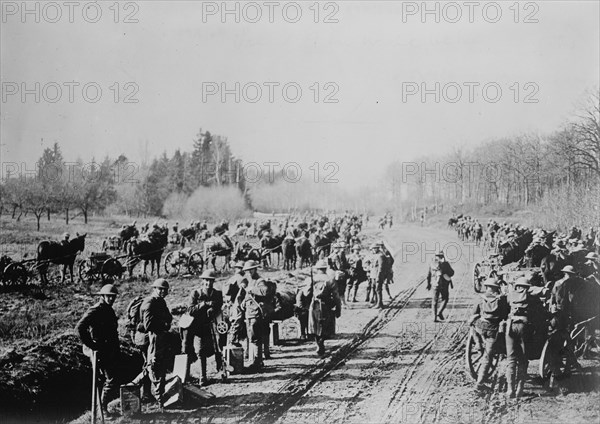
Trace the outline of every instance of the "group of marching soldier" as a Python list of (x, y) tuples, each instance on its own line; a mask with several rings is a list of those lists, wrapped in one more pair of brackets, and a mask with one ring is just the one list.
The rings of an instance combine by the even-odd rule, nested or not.
[[(191, 291), (184, 316), (178, 323), (181, 339), (181, 351), (188, 355), (190, 362), (200, 361), (202, 385), (208, 384), (206, 360), (214, 355), (217, 371), (225, 372), (222, 350), (225, 345), (240, 347), (242, 342), (248, 341), (248, 357), (252, 363), (244, 370), (249, 373), (260, 372), (266, 360), (270, 359), (269, 336), (272, 317), (282, 305), (275, 282), (261, 276), (259, 272), (260, 262), (252, 260), (235, 262), (235, 273), (223, 286), (222, 292), (214, 288), (216, 273), (207, 269), (200, 277), (200, 286)], [(370, 247), (370, 254), (361, 255), (361, 245), (351, 246), (349, 255), (344, 241), (333, 243), (330, 255), (319, 260), (311, 267), (310, 274), (298, 290), (295, 299), (294, 312), (300, 323), (303, 339), (312, 334), (316, 347), (315, 353), (320, 356), (325, 355), (325, 340), (335, 334), (335, 322), (349, 302), (355, 302), (360, 283), (367, 282), (366, 299), (372, 307), (383, 308), (383, 291), (392, 299), (388, 286), (393, 282), (393, 256), (383, 242), (373, 243)], [(134, 380), (134, 384), (151, 383), (151, 391), (161, 410), (164, 405), (165, 380), (172, 341), (170, 334), (173, 318), (165, 300), (170, 288), (168, 281), (160, 277), (152, 285), (152, 294), (139, 301), (138, 309), (127, 313), (137, 316), (130, 335), (146, 359), (143, 372)], [(97, 293), (101, 299), (86, 312), (76, 327), (86, 349), (97, 352), (98, 366), (105, 379), (100, 405), (104, 413), (108, 415), (107, 404), (116, 396), (118, 387), (115, 370), (119, 349), (117, 318), (112, 307), (118, 292), (114, 284), (107, 284)], [(225, 305), (228, 309), (229, 331), (224, 337), (216, 330), (216, 319), (221, 313)]]

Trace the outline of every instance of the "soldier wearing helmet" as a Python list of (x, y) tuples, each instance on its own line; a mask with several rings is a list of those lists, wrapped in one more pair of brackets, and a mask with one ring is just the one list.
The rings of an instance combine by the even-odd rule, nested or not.
[(70, 238), (70, 234), (68, 232), (64, 232), (66, 233), (63, 233), (60, 243), (63, 246), (67, 246), (69, 243)]
[(383, 285), (385, 277), (385, 256), (381, 251), (382, 243), (374, 243), (370, 246), (371, 254), (369, 258), (369, 285), (367, 288), (367, 294), (366, 301), (369, 302), (369, 298), (372, 293), (370, 303), (380, 309), (384, 308), (382, 298)]
[(325, 354), (324, 341), (328, 338), (335, 334), (335, 320), (341, 316), (341, 300), (338, 291), (337, 285), (331, 277), (327, 275), (327, 262), (320, 259), (314, 267), (316, 273), (306, 280), (303, 290), (306, 299), (311, 299), (308, 317), (308, 333), (315, 335), (316, 347), (316, 353), (321, 356)]
[(149, 343), (147, 357), (147, 367), (149, 371), (149, 376), (152, 383), (152, 393), (159, 405), (160, 410), (164, 408), (164, 392), (166, 375), (168, 367), (168, 333), (171, 327), (172, 320), (172, 316), (164, 298), (168, 295), (169, 289), (169, 284), (167, 280), (163, 278), (158, 278), (152, 285), (152, 294), (144, 299), (140, 308), (140, 312), (142, 320), (141, 324), (144, 330), (148, 335)]
[[(444, 259), (444, 253), (441, 251), (434, 256), (434, 261), (429, 268), (427, 278), (427, 290), (431, 290), (433, 287), (432, 296), (432, 307), (434, 318), (434, 322), (438, 322), (438, 320), (444, 321), (443, 312), (445, 309), (449, 299), (449, 287), (452, 287), (452, 281), (451, 279), (454, 274), (454, 271), (448, 262)], [(441, 299), (441, 305), (438, 304)]]
[(492, 361), (492, 354), (498, 338), (498, 333), (508, 317), (509, 307), (506, 296), (501, 293), (498, 279), (491, 277), (484, 282), (485, 292), (481, 297), (479, 303), (475, 306), (471, 317), (468, 324), (475, 327), (476, 333), (481, 339), (482, 344), (484, 348), (484, 352), (478, 374), (477, 381), (477, 390), (481, 391), (485, 389), (484, 382), (487, 377), (487, 374)]
[(223, 290), (225, 301), (229, 306), (229, 318), (231, 326), (229, 332), (230, 343), (238, 347), (241, 347), (240, 341), (246, 338), (246, 330), (243, 311), (239, 308), (245, 297), (248, 283), (245, 275), (244, 266), (244, 262), (239, 261), (234, 264), (236, 272), (232, 278), (228, 282), (225, 289)]
[[(221, 313), (223, 302), (223, 297), (221, 292), (214, 289), (215, 273), (211, 270), (205, 270), (201, 276), (200, 288), (196, 288), (191, 291), (188, 302), (187, 311), (193, 320), (187, 329), (181, 329), (183, 350), (188, 355), (193, 363), (199, 357), (201, 364), (201, 381), (202, 385), (208, 385), (207, 372), (207, 358), (214, 355), (217, 371), (222, 370), (222, 359), (218, 343), (218, 334), (215, 328), (215, 318)], [(196, 337), (199, 341), (199, 348), (197, 352), (194, 351), (194, 341)]]
[(112, 284), (105, 284), (96, 295), (100, 296), (99, 301), (89, 308), (77, 324), (76, 328), (84, 347), (84, 353), (88, 350), (97, 352), (98, 369), (105, 377), (101, 399), (101, 408), (106, 415), (108, 403), (118, 395), (119, 382), (117, 378), (120, 352), (117, 318), (112, 306), (118, 294), (116, 287)]
[(360, 252), (361, 248), (359, 244), (352, 246), (352, 253), (348, 256), (349, 270), (348, 290), (347, 301), (355, 302), (357, 301), (356, 296), (359, 285), (368, 279), (366, 272), (363, 267), (363, 261)]
[(507, 382), (507, 397), (512, 398), (522, 396), (525, 382), (527, 376), (528, 358), (533, 331), (533, 323), (536, 318), (536, 303), (540, 303), (538, 299), (529, 292), (531, 285), (528, 277), (522, 276), (515, 281), (514, 286), (509, 292), (507, 298), (510, 307), (510, 311), (505, 334), (507, 358), (506, 378)]
[(245, 298), (240, 304), (240, 308), (244, 313), (246, 321), (247, 336), (250, 343), (252, 363), (247, 371), (259, 371), (263, 366), (263, 352), (265, 360), (270, 358), (268, 350), (270, 328), (269, 326), (272, 315), (275, 309), (275, 299), (276, 287), (275, 283), (260, 278), (257, 270), (259, 266), (256, 261), (250, 260), (244, 263), (243, 271), (248, 273), (246, 278), (247, 284), (247, 290)]
[(338, 292), (341, 297), (343, 306), (347, 307), (345, 295), (349, 268), (350, 267), (343, 248), (342, 244), (338, 242), (333, 244), (333, 253), (331, 253), (327, 259), (329, 268), (335, 273), (334, 279), (338, 287)]

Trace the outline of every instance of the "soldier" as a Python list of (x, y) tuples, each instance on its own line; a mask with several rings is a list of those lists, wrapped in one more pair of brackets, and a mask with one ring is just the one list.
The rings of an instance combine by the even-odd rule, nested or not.
[(381, 243), (375, 243), (371, 245), (371, 256), (369, 259), (369, 285), (367, 289), (367, 296), (366, 301), (369, 302), (369, 297), (371, 293), (372, 295), (370, 303), (380, 309), (384, 308), (383, 307), (382, 295), (385, 266), (384, 264), (385, 258), (381, 250)]
[(487, 290), (481, 297), (480, 301), (475, 307), (468, 324), (472, 326), (476, 321), (476, 330), (481, 336), (483, 340), (484, 352), (478, 374), (477, 381), (477, 390), (481, 391), (485, 389), (484, 382), (488, 372), (492, 359), (493, 351), (497, 342), (500, 329), (508, 317), (509, 309), (508, 303), (505, 295), (501, 294), (499, 282), (496, 278), (489, 278), (483, 283)]
[(64, 232), (66, 233), (63, 233), (62, 238), (60, 242), (61, 245), (63, 246), (67, 246), (69, 243), (70, 238), (70, 234), (68, 232)]
[(270, 293), (269, 287), (264, 284), (257, 271), (259, 265), (254, 261), (247, 261), (244, 265), (243, 270), (249, 272), (247, 279), (248, 282), (246, 295), (239, 308), (244, 312), (246, 320), (247, 335), (252, 351), (253, 362), (247, 369), (248, 372), (259, 371), (263, 365), (263, 347), (265, 342), (265, 338), (268, 338), (268, 321), (273, 311), (271, 297), (274, 297), (274, 293)]
[(316, 353), (321, 356), (325, 354), (324, 341), (325, 339), (335, 334), (335, 320), (341, 316), (341, 300), (338, 292), (336, 283), (326, 274), (327, 264), (324, 260), (319, 260), (315, 266), (316, 274), (306, 281), (304, 296), (311, 299), (309, 311), (308, 333), (315, 335), (316, 346)]
[(237, 347), (241, 346), (240, 341), (246, 338), (246, 330), (243, 311), (239, 308), (245, 298), (248, 282), (245, 277), (244, 263), (239, 261), (234, 265), (236, 272), (232, 278), (228, 282), (227, 288), (224, 292), (226, 302), (229, 306), (229, 313), (230, 327), (228, 336), (230, 343)]
[(349, 267), (349, 276), (347, 300), (353, 302), (353, 303), (357, 301), (356, 298), (358, 288), (360, 283), (367, 280), (367, 276), (363, 266), (362, 257), (361, 259), (360, 252), (361, 248), (360, 245), (354, 245), (352, 248), (352, 254), (348, 257)]
[(505, 337), (506, 341), (507, 365), (506, 371), (507, 389), (506, 395), (510, 398), (518, 397), (522, 396), (525, 381), (527, 374), (529, 345), (532, 337), (532, 328), (531, 321), (535, 318), (532, 313), (534, 306), (535, 298), (527, 291), (531, 286), (527, 277), (521, 277), (516, 280), (513, 288), (508, 294), (507, 298), (510, 308), (509, 318), (508, 318)]
[(343, 245), (340, 243), (333, 243), (333, 253), (328, 258), (328, 265), (330, 269), (334, 271), (334, 279), (338, 287), (338, 292), (341, 297), (344, 308), (347, 308), (346, 298), (345, 297), (347, 280), (349, 267), (349, 263), (343, 250)]
[(119, 385), (117, 379), (117, 370), (120, 352), (117, 317), (112, 307), (119, 291), (111, 284), (105, 284), (97, 294), (101, 299), (87, 310), (76, 326), (78, 333), (85, 348), (97, 352), (98, 369), (104, 375), (105, 381), (103, 387), (101, 399), (101, 409), (107, 416), (107, 404), (117, 396)]
[(391, 302), (392, 298), (389, 288), (389, 284), (393, 284), (393, 269), (394, 259), (390, 251), (383, 242), (380, 243), (384, 259), (382, 271), (383, 273), (383, 286)]
[[(442, 250), (435, 255), (434, 262), (429, 268), (427, 279), (427, 290), (431, 290), (433, 286), (432, 297), (432, 308), (434, 316), (434, 322), (438, 322), (438, 320), (444, 321), (443, 311), (445, 310), (449, 299), (449, 287), (453, 287), (451, 278), (454, 274), (454, 271), (448, 262), (444, 260), (444, 255)], [(441, 299), (441, 305), (438, 311), (438, 306), (440, 297)]]
[[(207, 372), (207, 359), (215, 354), (215, 360), (218, 371), (222, 370), (222, 359), (217, 339), (217, 334), (214, 325), (215, 318), (220, 314), (223, 303), (223, 294), (213, 288), (215, 277), (214, 271), (206, 270), (201, 276), (201, 284), (200, 289), (193, 289), (190, 294), (187, 311), (194, 319), (192, 323), (188, 329), (182, 331), (182, 335), (183, 351), (193, 358), (192, 362), (199, 356), (201, 364), (201, 385), (208, 385)], [(197, 355), (194, 351), (194, 341), (196, 337), (199, 342), (199, 347)]]
[(140, 309), (142, 320), (141, 324), (148, 335), (149, 340), (149, 344), (147, 356), (147, 366), (149, 373), (149, 377), (152, 383), (152, 393), (158, 403), (160, 409), (162, 410), (164, 406), (164, 395), (165, 381), (168, 364), (168, 334), (172, 321), (172, 316), (166, 304), (165, 299), (169, 291), (169, 284), (167, 280), (159, 278), (152, 284), (153, 290), (152, 294), (148, 297), (144, 299)]

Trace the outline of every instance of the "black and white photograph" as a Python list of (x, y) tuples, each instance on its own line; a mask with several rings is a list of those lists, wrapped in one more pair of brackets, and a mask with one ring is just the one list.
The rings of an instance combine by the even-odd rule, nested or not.
[(172, 0), (0, 0), (0, 422), (67, 424), (126, 423), (255, 424), (600, 424), (600, 0), (403, 1), (399, 0)]

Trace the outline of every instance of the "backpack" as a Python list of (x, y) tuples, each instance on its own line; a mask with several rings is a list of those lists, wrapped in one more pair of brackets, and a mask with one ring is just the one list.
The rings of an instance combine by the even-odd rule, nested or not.
[(126, 310), (127, 318), (127, 328), (131, 331), (136, 332), (138, 325), (141, 321), (141, 316), (140, 312), (142, 304), (144, 299), (143, 296), (139, 295), (132, 300), (128, 305)]
[(482, 296), (483, 301), (480, 306), (481, 308), (481, 314), (483, 318), (489, 321), (494, 321), (498, 319), (499, 312), (500, 308), (500, 296), (488, 297)]
[(510, 306), (511, 311), (511, 315), (516, 316), (528, 316), (527, 312), (529, 305), (529, 297), (527, 291), (519, 292), (515, 291), (511, 291), (508, 295), (508, 299)]

